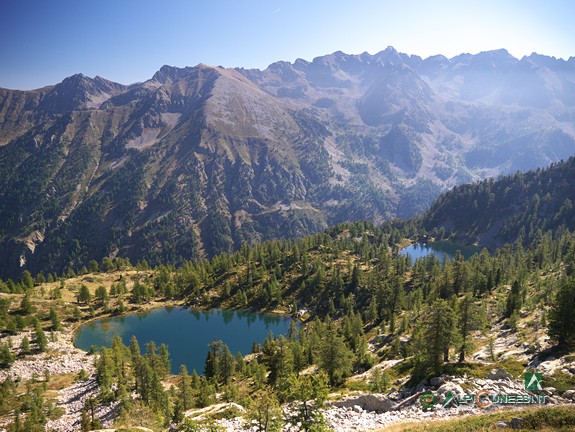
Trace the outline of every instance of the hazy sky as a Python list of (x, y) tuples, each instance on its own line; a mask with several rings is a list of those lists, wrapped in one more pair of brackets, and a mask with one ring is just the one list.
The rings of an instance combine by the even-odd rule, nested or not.
[(340, 50), (350, 54), (376, 53), (391, 45), (399, 51), (424, 57), (441, 53), (449, 57), (465, 52), (474, 53), (487, 50), (505, 48), (517, 58), (536, 52), (566, 59), (575, 55), (575, 1), (571, 0), (372, 0), (162, 0), (0, 0), (0, 87), (26, 89), (57, 83), (66, 77), (80, 72), (92, 77), (97, 75), (126, 84), (148, 79), (164, 64), (182, 67), (203, 63), (228, 67), (263, 68), (277, 60), (309, 59)]

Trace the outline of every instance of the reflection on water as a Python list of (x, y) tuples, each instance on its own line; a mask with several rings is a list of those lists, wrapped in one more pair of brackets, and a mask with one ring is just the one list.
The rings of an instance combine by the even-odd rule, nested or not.
[(185, 364), (190, 372), (194, 369), (199, 373), (203, 373), (205, 359), (208, 349), (208, 344), (216, 340), (222, 340), (227, 344), (233, 354), (240, 352), (246, 354), (250, 353), (253, 342), (261, 343), (271, 331), (274, 335), (287, 334), (289, 326), (290, 318), (246, 311), (220, 310), (196, 310), (178, 307), (156, 309), (141, 313), (119, 317), (105, 318), (88, 323), (80, 327), (75, 336), (75, 344), (82, 349), (87, 350), (93, 345), (110, 347), (114, 336), (119, 335), (125, 344), (129, 345), (132, 334), (136, 336), (141, 347), (153, 340), (158, 345), (164, 343), (168, 345), (172, 362), (172, 373), (177, 373), (181, 364)]
[(480, 252), (479, 247), (465, 245), (457, 243), (445, 241), (440, 242), (426, 243), (414, 243), (401, 250), (400, 255), (405, 256), (409, 255), (414, 260), (430, 255), (434, 255), (443, 262), (447, 259), (453, 259), (458, 249), (466, 260), (474, 254)]

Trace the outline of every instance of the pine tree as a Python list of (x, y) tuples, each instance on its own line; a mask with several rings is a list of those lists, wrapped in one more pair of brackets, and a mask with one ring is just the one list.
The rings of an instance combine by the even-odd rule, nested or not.
[(445, 359), (445, 353), (449, 351), (455, 323), (455, 315), (453, 310), (447, 301), (442, 299), (437, 299), (431, 306), (426, 316), (423, 321), (423, 338), (425, 349), (425, 355), (429, 365), (433, 367), (435, 374), (439, 375), (441, 371), (441, 366)]
[(522, 292), (521, 285), (518, 280), (515, 280), (512, 285), (510, 293), (508, 295), (506, 306), (506, 314), (509, 318), (513, 313), (518, 311), (521, 307), (523, 302), (522, 301), (523, 295), (522, 297)]
[(374, 369), (374, 371), (370, 380), (370, 386), (371, 390), (380, 393), (384, 393), (388, 389), (391, 382), (391, 378), (389, 372), (385, 371), (378, 367)]
[(82, 317), (82, 315), (81, 310), (77, 307), (79, 306), (74, 306), (73, 315), (74, 320), (76, 321), (80, 321)]
[(359, 288), (361, 276), (360, 270), (358, 266), (354, 265), (351, 276), (349, 287), (349, 292), (354, 292)]
[(465, 355), (473, 350), (473, 344), (470, 335), (472, 331), (481, 329), (483, 325), (483, 315), (479, 309), (474, 303), (471, 294), (467, 293), (460, 301), (458, 318), (459, 346), (459, 362), (465, 362)]
[(288, 422), (294, 427), (306, 432), (314, 432), (327, 431), (327, 425), (321, 410), (328, 396), (327, 377), (322, 373), (319, 374), (305, 375), (300, 376), (296, 375), (291, 375), (288, 382), (288, 387), (287, 400), (299, 402), (288, 416)]
[(9, 346), (6, 344), (2, 343), (1, 345), (0, 343), (0, 368), (7, 368), (11, 366), (14, 361), (14, 356), (11, 352)]
[(111, 389), (114, 382), (115, 368), (111, 349), (103, 348), (100, 352), (99, 357), (96, 363), (96, 378), (99, 385), (103, 394), (107, 394)]
[(344, 341), (342, 337), (337, 334), (335, 328), (330, 327), (321, 345), (320, 358), (320, 367), (327, 372), (329, 379), (330, 385), (340, 384), (346, 376), (351, 373), (353, 362), (353, 354)]
[(30, 342), (27, 336), (24, 336), (22, 339), (21, 343), (20, 348), (22, 354), (29, 354), (30, 352)]
[(44, 352), (46, 351), (48, 342), (44, 332), (40, 325), (36, 326), (35, 336), (35, 340), (37, 345), (40, 352)]
[(89, 304), (91, 300), (91, 294), (87, 286), (83, 284), (82, 284), (78, 293), (77, 297), (77, 301), (80, 303)]
[(21, 280), (20, 283), (25, 290), (30, 290), (34, 288), (34, 280), (31, 274), (28, 270), (24, 270), (22, 274)]
[(33, 313), (34, 311), (32, 304), (28, 295), (25, 295), (22, 299), (20, 305), (20, 310), (23, 315), (29, 315)]
[(190, 376), (189, 378), (187, 369), (185, 365), (180, 365), (179, 382), (179, 400), (184, 411), (189, 410), (192, 406), (192, 401), (193, 395)]
[(285, 381), (293, 369), (293, 360), (291, 356), (292, 352), (289, 348), (287, 341), (282, 336), (274, 343), (273, 343), (267, 360), (270, 372), (268, 378), (269, 383), (273, 386)]
[(49, 316), (51, 323), (51, 327), (53, 331), (57, 331), (61, 330), (61, 324), (59, 316), (55, 308), (51, 306)]
[(131, 361), (134, 371), (134, 380), (135, 388), (136, 392), (139, 392), (141, 387), (141, 353), (140, 349), (139, 344), (134, 334), (131, 338), (129, 347), (130, 353)]
[(96, 288), (95, 295), (95, 297), (102, 306), (108, 299), (108, 293), (105, 287), (101, 285)]
[(91, 260), (88, 265), (88, 266), (90, 273), (98, 273), (99, 271), (99, 266), (97, 261), (93, 260)]
[(561, 285), (557, 294), (549, 315), (549, 326), (548, 333), (552, 340), (556, 341), (560, 346), (570, 348), (575, 346), (575, 319), (573, 319), (573, 312), (575, 309), (575, 278), (564, 280)]
[(259, 432), (280, 432), (282, 424), (282, 411), (278, 400), (274, 392), (269, 387), (265, 387), (255, 392), (249, 404), (247, 414), (249, 422), (250, 420), (249, 426)]
[(235, 359), (229, 350), (229, 348), (221, 341), (215, 341), (209, 344), (210, 349), (206, 357), (205, 366), (205, 376), (217, 385), (224, 384), (228, 384), (235, 371)]
[(370, 303), (368, 307), (368, 312), (366, 317), (368, 321), (374, 323), (372, 324), (377, 324), (379, 317), (377, 301), (377, 299), (375, 295), (373, 295), (371, 299)]

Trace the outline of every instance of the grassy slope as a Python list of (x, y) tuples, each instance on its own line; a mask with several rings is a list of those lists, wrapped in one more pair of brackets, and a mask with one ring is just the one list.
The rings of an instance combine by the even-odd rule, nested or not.
[(522, 418), (522, 428), (512, 430), (535, 431), (570, 431), (575, 430), (575, 407), (571, 406), (532, 408), (520, 410), (507, 410), (499, 412), (443, 421), (427, 422), (423, 423), (409, 422), (398, 424), (376, 431), (377, 432), (417, 432), (421, 431), (432, 432), (481, 432), (510, 430), (510, 427), (498, 427), (496, 423), (501, 422), (509, 423), (513, 418)]

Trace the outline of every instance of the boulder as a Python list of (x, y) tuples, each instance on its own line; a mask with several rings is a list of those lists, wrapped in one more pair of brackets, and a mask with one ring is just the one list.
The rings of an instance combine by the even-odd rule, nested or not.
[(510, 422), (509, 423), (509, 427), (511, 427), (511, 429), (522, 429), (523, 425), (524, 422), (522, 418), (512, 418)]
[(487, 379), (490, 379), (496, 381), (509, 379), (512, 380), (513, 376), (503, 368), (498, 368), (500, 369), (494, 369), (488, 374)]
[(395, 403), (386, 397), (379, 395), (367, 394), (369, 395), (362, 395), (358, 397), (332, 403), (332, 406), (350, 408), (357, 412), (357, 408), (362, 410), (380, 413), (388, 412), (393, 410)]
[(575, 390), (567, 390), (563, 393), (562, 397), (569, 400), (573, 400), (575, 395)]
[(446, 380), (442, 377), (432, 377), (430, 380), (430, 384), (435, 387), (439, 387), (444, 384), (445, 384)]
[(462, 387), (457, 384), (451, 382), (447, 382), (440, 387), (438, 388), (437, 393), (440, 395), (447, 394), (445, 393), (451, 392), (456, 395), (460, 395), (464, 393)]
[(552, 387), (545, 387), (544, 389), (543, 387), (543, 392), (548, 395), (550, 396), (555, 394), (557, 392), (556, 388)]

